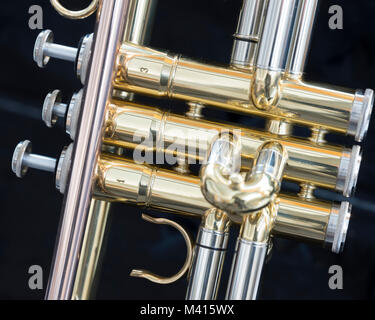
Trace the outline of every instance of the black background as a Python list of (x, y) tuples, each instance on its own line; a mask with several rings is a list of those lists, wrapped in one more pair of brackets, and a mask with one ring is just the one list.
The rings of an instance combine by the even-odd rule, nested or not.
[[(60, 17), (52, 8), (48, 1), (34, 0), (1, 1), (0, 22), (0, 120), (1, 128), (0, 159), (0, 299), (43, 299), (48, 278), (59, 221), (62, 197), (55, 189), (52, 175), (31, 170), (24, 180), (19, 180), (12, 174), (10, 166), (13, 150), (18, 142), (25, 139), (32, 140), (35, 152), (56, 157), (64, 146), (70, 143), (62, 128), (47, 129), (41, 120), (41, 107), (46, 93), (57, 88), (63, 91), (66, 99), (80, 87), (71, 64), (54, 60), (43, 70), (39, 69), (31, 58), (35, 39), (40, 30), (30, 30), (28, 26), (30, 5), (42, 5), (44, 12), (44, 28), (54, 30), (56, 42), (75, 47), (82, 35), (93, 31), (94, 20), (72, 21)], [(375, 135), (373, 121), (364, 147), (364, 157), (356, 195), (351, 223), (344, 253), (336, 256), (322, 247), (276, 238), (272, 259), (265, 267), (259, 299), (375, 299), (375, 202), (373, 194), (375, 171), (373, 167)], [(111, 218), (111, 228), (101, 278), (98, 284), (97, 299), (183, 299), (186, 291), (186, 278), (168, 286), (161, 286), (128, 277), (133, 266), (151, 268), (154, 272), (166, 275), (174, 273), (184, 261), (184, 242), (175, 231), (143, 222), (140, 217), (141, 209), (115, 204)], [(321, 3), (306, 73), (306, 79), (353, 88), (374, 88), (375, 58), (375, 2), (367, 0), (325, 1)], [(232, 37), (236, 27), (242, 0), (191, 0), (187, 1), (159, 0), (150, 46), (169, 50), (192, 58), (227, 65), (231, 53)], [(344, 290), (334, 292), (328, 288), (329, 267), (336, 264), (341, 265), (344, 271)], [(44, 271), (44, 290), (31, 291), (28, 286), (28, 268), (32, 265), (41, 265)], [(344, 30), (330, 30), (328, 8), (335, 4), (342, 5), (344, 12)], [(198, 221), (176, 217), (195, 237)], [(231, 258), (228, 254), (219, 297), (224, 295)], [(228, 114), (228, 120), (257, 125), (258, 121)], [(182, 103), (167, 101), (152, 103), (174, 111)], [(337, 141), (349, 145), (353, 143), (352, 139), (339, 137)], [(232, 250), (237, 229), (233, 229), (230, 246)], [(83, 6), (89, 1), (73, 1)]]

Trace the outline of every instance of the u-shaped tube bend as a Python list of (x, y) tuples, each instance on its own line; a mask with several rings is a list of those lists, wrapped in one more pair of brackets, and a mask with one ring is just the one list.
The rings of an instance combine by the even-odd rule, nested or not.
[(201, 169), (201, 186), (202, 192), (208, 202), (217, 208), (232, 214), (246, 214), (252, 212), (258, 211), (269, 205), (279, 191), (283, 174), (287, 159), (287, 153), (281, 144), (273, 141), (264, 143), (258, 150), (252, 171), (245, 174), (240, 173), (241, 149), (241, 145), (238, 137), (229, 133), (225, 133), (218, 136), (211, 145), (211, 149), (205, 162)]

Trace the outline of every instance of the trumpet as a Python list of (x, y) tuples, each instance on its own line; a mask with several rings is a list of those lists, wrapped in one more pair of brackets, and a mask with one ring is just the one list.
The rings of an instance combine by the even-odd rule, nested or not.
[[(12, 161), (12, 171), (22, 179), (30, 168), (54, 173), (57, 188), (64, 197), (61, 221), (46, 296), (47, 300), (85, 300), (93, 298), (95, 282), (108, 219), (113, 202), (126, 206), (137, 206), (201, 220), (195, 242), (184, 227), (172, 220), (143, 214), (141, 218), (151, 223), (171, 226), (179, 231), (185, 240), (187, 251), (185, 263), (175, 275), (163, 276), (141, 269), (135, 269), (129, 274), (164, 286), (187, 276), (186, 300), (217, 300), (230, 234), (240, 226), (226, 293), (227, 300), (257, 300), (264, 263), (272, 250), (272, 239), (279, 237), (319, 244), (337, 254), (343, 252), (352, 209), (349, 199), (355, 192), (362, 159), (361, 147), (356, 144), (349, 147), (328, 143), (326, 134), (349, 136), (357, 143), (364, 141), (369, 126), (374, 100), (373, 90), (340, 89), (331, 85), (311, 83), (303, 79), (304, 71), (319, 0), (243, 0), (229, 65), (224, 67), (208, 64), (148, 46), (157, 0), (94, 0), (85, 10), (69, 11), (57, 0), (50, 1), (58, 13), (69, 19), (83, 19), (96, 13), (95, 33), (83, 36), (77, 48), (56, 44), (52, 30), (43, 30), (36, 39), (33, 59), (40, 68), (45, 68), (52, 57), (74, 63), (75, 72), (83, 87), (66, 102), (60, 89), (48, 93), (42, 107), (43, 122), (52, 129), (60, 117), (65, 124), (66, 132), (73, 142), (62, 150), (60, 157), (54, 158), (32, 153), (32, 143), (28, 140), (20, 142), (15, 149)], [(256, 128), (206, 117), (205, 111), (221, 110), (226, 112), (265, 119), (265, 128)], [(174, 103), (185, 102), (186, 110), (181, 114), (138, 102), (138, 96), (169, 99)], [(317, 197), (316, 189), (324, 189), (339, 194), (345, 200), (340, 202), (328, 201)], [(309, 137), (292, 135), (296, 126), (307, 128)], [(284, 182), (298, 186), (299, 192), (285, 190)]]

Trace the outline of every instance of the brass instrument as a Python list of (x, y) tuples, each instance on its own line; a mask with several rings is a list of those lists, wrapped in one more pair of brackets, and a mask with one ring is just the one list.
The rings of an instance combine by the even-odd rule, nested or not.
[[(46, 67), (51, 57), (74, 62), (76, 73), (84, 88), (73, 95), (69, 103), (65, 103), (59, 90), (48, 93), (43, 105), (42, 117), (47, 127), (53, 127), (58, 118), (63, 118), (67, 133), (74, 142), (63, 150), (59, 159), (33, 154), (31, 142), (26, 140), (17, 145), (12, 162), (12, 170), (21, 179), (30, 167), (55, 173), (57, 189), (65, 196), (61, 222), (46, 297), (50, 300), (83, 300), (92, 298), (92, 291), (111, 204), (117, 202), (200, 219), (201, 223), (196, 241), (192, 241), (185, 229), (174, 221), (142, 215), (143, 219), (151, 223), (171, 225), (181, 233), (187, 245), (187, 258), (179, 272), (169, 277), (156, 275), (146, 270), (133, 269), (131, 276), (140, 277), (159, 284), (169, 284), (188, 274), (187, 300), (216, 300), (232, 225), (241, 225), (226, 295), (229, 300), (256, 300), (263, 266), (272, 246), (272, 237), (283, 237), (320, 244), (336, 253), (343, 251), (351, 213), (350, 201), (335, 203), (316, 198), (314, 191), (318, 188), (328, 189), (349, 198), (355, 192), (362, 157), (359, 145), (348, 147), (329, 144), (325, 138), (327, 133), (351, 136), (358, 142), (363, 141), (368, 130), (374, 99), (372, 90), (341, 89), (328, 85), (310, 83), (303, 80), (303, 72), (319, 0), (243, 0), (230, 63), (227, 68), (206, 64), (145, 46), (150, 35), (157, 0), (94, 0), (86, 9), (74, 12), (67, 9), (57, 0), (51, 0), (51, 4), (63, 16), (72, 19), (83, 19), (97, 12), (95, 33), (84, 36), (78, 49), (55, 44), (51, 30), (42, 31), (35, 42), (34, 59), (40, 68)], [(267, 119), (265, 129), (258, 129), (205, 118), (203, 109), (217, 108), (230, 112)], [(186, 101), (187, 111), (183, 115), (140, 104), (135, 100), (138, 95)], [(307, 127), (311, 132), (308, 138), (292, 136), (293, 126)], [(300, 185), (299, 193), (291, 194), (282, 189), (283, 180)], [(199, 175), (190, 167), (199, 163)]]

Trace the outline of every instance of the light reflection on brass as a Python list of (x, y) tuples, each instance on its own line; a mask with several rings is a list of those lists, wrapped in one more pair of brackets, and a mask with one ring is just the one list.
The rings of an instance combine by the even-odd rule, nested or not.
[(192, 242), (189, 235), (185, 230), (185, 229), (175, 222), (168, 219), (160, 218), (154, 218), (150, 216), (143, 214), (142, 218), (146, 221), (157, 224), (163, 224), (172, 226), (180, 232), (184, 238), (187, 248), (187, 254), (185, 262), (182, 268), (174, 275), (169, 277), (165, 277), (157, 275), (151, 272), (146, 270), (134, 269), (131, 272), (130, 276), (132, 277), (143, 278), (155, 283), (162, 284), (170, 284), (180, 279), (188, 270), (190, 268), (193, 256), (193, 247)]
[[(175, 172), (138, 165), (118, 157), (102, 155), (99, 161), (99, 166), (97, 172), (97, 186), (95, 195), (98, 199), (102, 199), (153, 208), (172, 213), (202, 217), (211, 206), (204, 198), (200, 189), (200, 181), (197, 177), (180, 175)], [(324, 243), (329, 219), (333, 207), (332, 203), (315, 200), (304, 200), (292, 195), (281, 194), (277, 199), (279, 208), (277, 218), (272, 232), (284, 237), (301, 239), (305, 241)]]
[(355, 97), (355, 90), (341, 89), (330, 86), (316, 85), (304, 82), (300, 79), (284, 79), (279, 82), (280, 97), (272, 100), (275, 104), (273, 109), (268, 107), (266, 111), (257, 108), (252, 101), (252, 84), (255, 76), (251, 73), (234, 70), (230, 68), (223, 68), (195, 62), (145, 47), (124, 43), (121, 48), (117, 61), (118, 69), (114, 87), (118, 89), (161, 97), (166, 97), (198, 102), (236, 112), (274, 119), (283, 119), (293, 123), (310, 127), (319, 127), (340, 133), (347, 133), (352, 108)]
[[(191, 163), (202, 162), (213, 139), (219, 132), (226, 131), (234, 132), (241, 135), (242, 151), (242, 169), (250, 169), (257, 150), (264, 142), (272, 140), (282, 144), (288, 153), (289, 157), (285, 171), (284, 178), (299, 183), (309, 182), (315, 186), (332, 189), (336, 189), (338, 172), (343, 159), (347, 159), (350, 150), (342, 147), (323, 144), (314, 144), (307, 140), (290, 137), (281, 137), (265, 131), (258, 131), (233, 125), (202, 120), (196, 120), (177, 115), (162, 112), (158, 109), (116, 100), (111, 103), (107, 115), (106, 135), (103, 141), (107, 144), (132, 149), (137, 148), (139, 154), (143, 150), (149, 153), (156, 152), (176, 156), (176, 152), (185, 153), (184, 157), (188, 158)], [(145, 137), (151, 137), (151, 145), (144, 144)]]
[(98, 266), (100, 262), (100, 258), (103, 254), (103, 246), (102, 246), (107, 224), (108, 216), (111, 203), (93, 199), (91, 203), (87, 226), (86, 227), (84, 240), (76, 278), (72, 296), (72, 299), (77, 300), (87, 300), (93, 297), (95, 293), (93, 289), (95, 283), (94, 279), (98, 274)]

